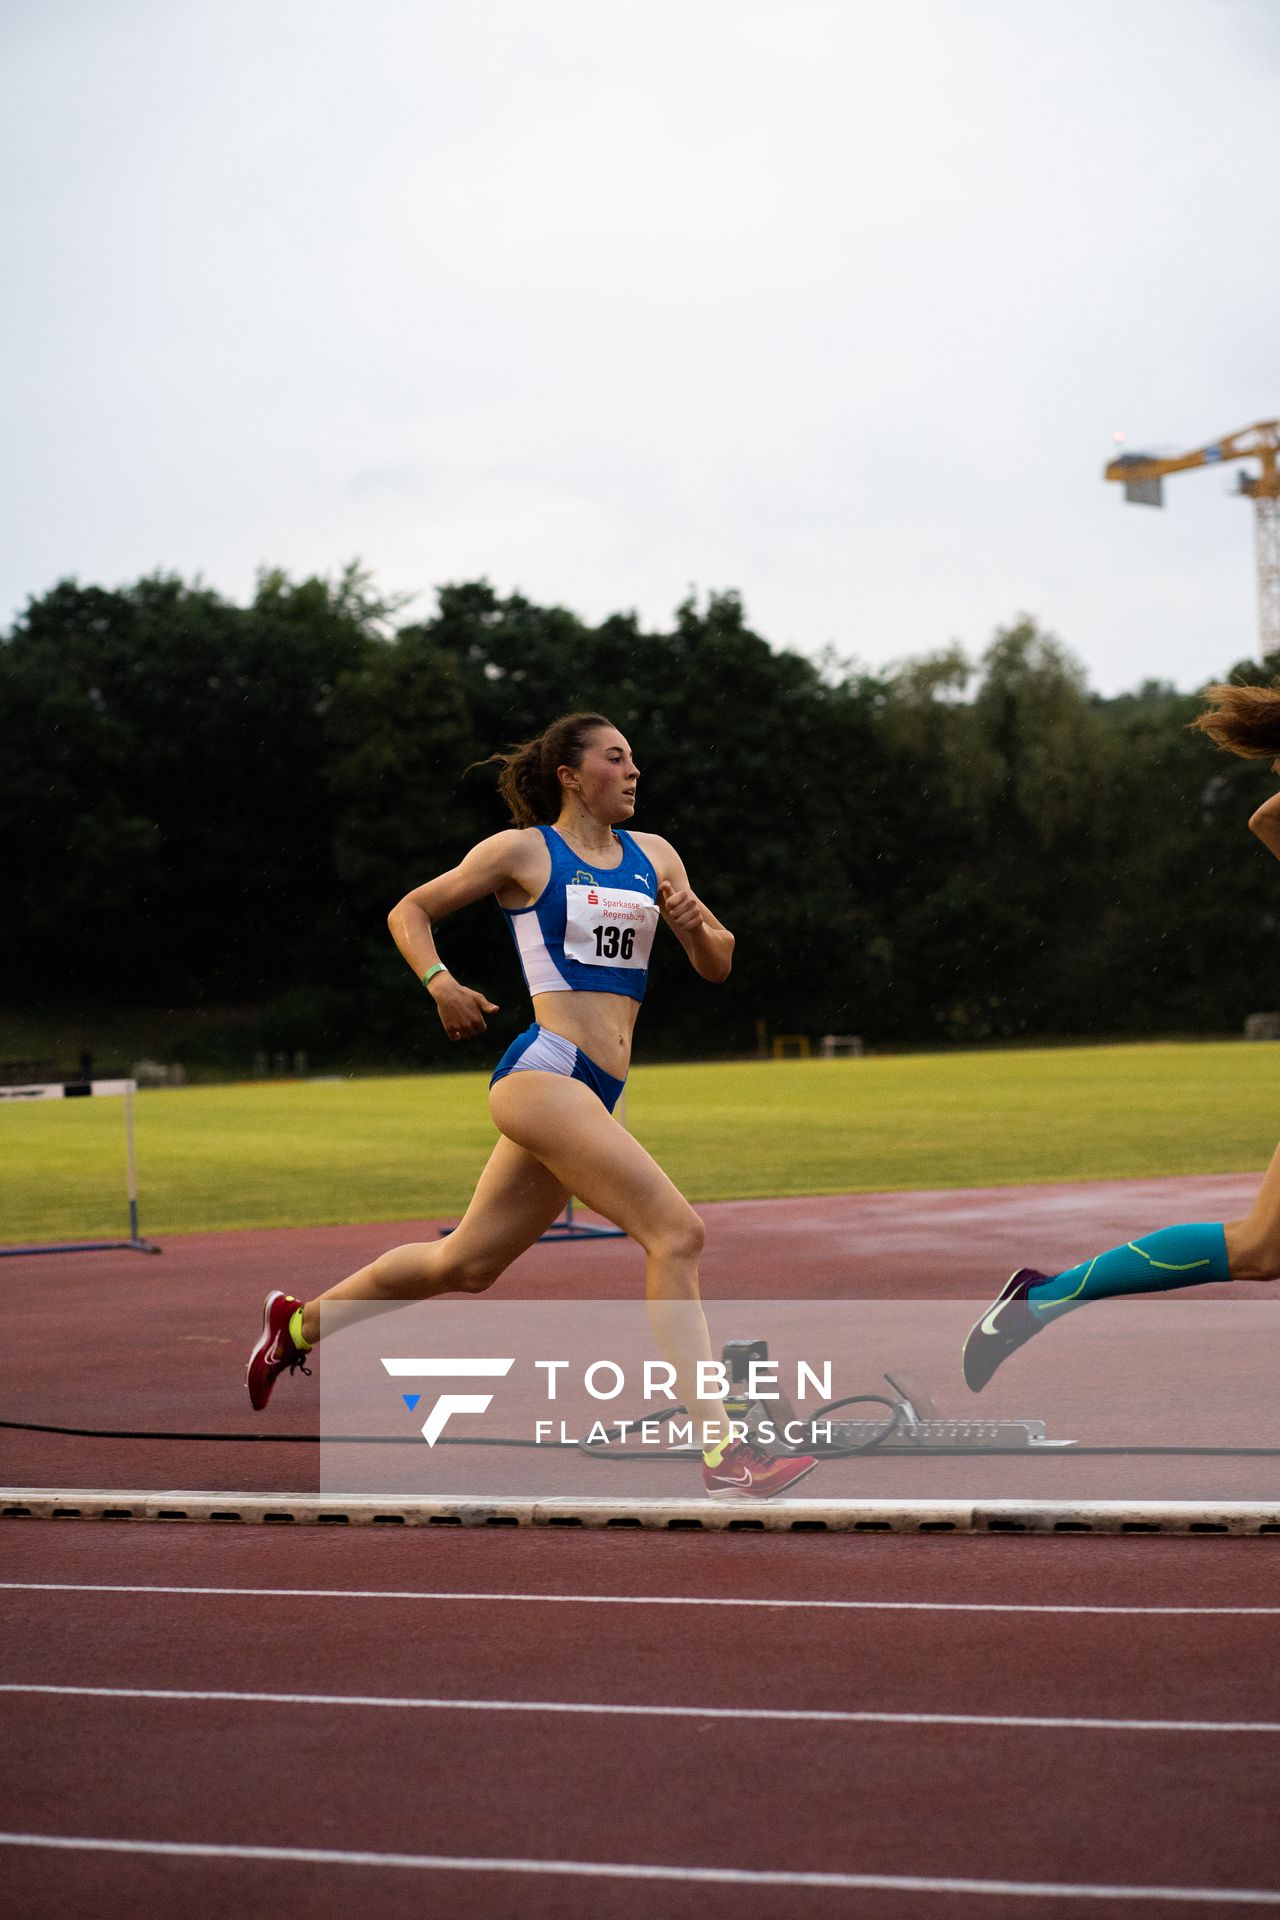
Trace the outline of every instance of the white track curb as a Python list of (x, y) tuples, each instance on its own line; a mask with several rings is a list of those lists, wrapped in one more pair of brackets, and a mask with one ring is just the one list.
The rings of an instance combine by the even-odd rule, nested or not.
[(1280, 1534), (1280, 1502), (967, 1499), (772, 1500), (569, 1497), (439, 1497), (343, 1498), (305, 1493), (252, 1494), (214, 1491), (95, 1490), (0, 1487), (0, 1518), (137, 1520), (264, 1524), (429, 1525), (606, 1527), (720, 1531), (730, 1529), (939, 1532)]

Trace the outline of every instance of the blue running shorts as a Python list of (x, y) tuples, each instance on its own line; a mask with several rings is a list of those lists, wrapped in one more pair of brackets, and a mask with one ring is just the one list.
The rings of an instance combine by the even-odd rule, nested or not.
[(512, 1072), (538, 1070), (559, 1074), (584, 1083), (596, 1094), (611, 1115), (625, 1086), (625, 1081), (607, 1073), (570, 1041), (535, 1024), (518, 1036), (507, 1049), (492, 1074), (490, 1087)]

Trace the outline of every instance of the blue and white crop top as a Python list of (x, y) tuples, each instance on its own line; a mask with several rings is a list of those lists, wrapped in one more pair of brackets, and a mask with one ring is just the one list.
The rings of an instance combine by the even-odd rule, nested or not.
[(502, 909), (512, 932), (530, 993), (585, 991), (612, 993), (642, 1001), (646, 990), (649, 959), (658, 921), (658, 876), (651, 861), (628, 833), (614, 829), (624, 856), (619, 866), (594, 872), (551, 826), (539, 825), (551, 859), (550, 878), (537, 900), (524, 909)]

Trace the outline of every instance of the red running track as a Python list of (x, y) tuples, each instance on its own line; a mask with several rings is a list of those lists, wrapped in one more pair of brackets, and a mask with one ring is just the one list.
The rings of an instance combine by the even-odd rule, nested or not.
[[(5, 1832), (111, 1842), (121, 1850), (0, 1847), (9, 1905), (20, 1916), (275, 1915), (666, 1916), (927, 1916), (1263, 1911), (1280, 1906), (1276, 1800), (1280, 1771), (1279, 1584), (1274, 1540), (410, 1532), (2, 1522), (0, 1687), (6, 1757)], [(5, 1410), (81, 1425), (241, 1428), (243, 1355), (268, 1284), (307, 1293), (428, 1223), (285, 1233), (183, 1236), (157, 1262), (123, 1254), (7, 1262)], [(1176, 1218), (1230, 1216), (1247, 1208), (1257, 1176), (708, 1207), (707, 1297), (764, 1299), (801, 1277), (806, 1297), (938, 1300), (939, 1366), (956, 1344), (947, 1317), (1027, 1258), (1061, 1262)], [(93, 1443), (8, 1435), (3, 1476), (7, 1483), (314, 1488), (317, 1448)], [(1095, 1404), (1069, 1408), (1107, 1423), (1121, 1387), (1147, 1419), (1182, 1388), (1171, 1343), (1142, 1340), (1143, 1306), (1073, 1327), (1076, 1351), (1097, 1353)], [(608, 1297), (639, 1291), (639, 1251), (618, 1241), (532, 1250), (503, 1284), (509, 1295)], [(1204, 1289), (1204, 1358), (1223, 1354), (1195, 1417), (1261, 1424), (1274, 1397), (1269, 1349), (1239, 1378), (1234, 1289)], [(1032, 1348), (1001, 1411), (1067, 1417), (1055, 1401), (1063, 1347)], [(292, 1382), (265, 1416), (279, 1430), (306, 1430), (316, 1411)], [(140, 1692), (304, 1694), (306, 1701), (138, 1697)], [(820, 1713), (900, 1716), (832, 1722)]]
[[(1166, 1438), (1171, 1405), (1184, 1435), (1195, 1442), (1280, 1444), (1272, 1384), (1280, 1312), (1266, 1353), (1255, 1345), (1252, 1324), (1260, 1307), (1280, 1304), (1277, 1288), (1204, 1287), (1177, 1296), (1108, 1304), (1030, 1348), (979, 1402), (968, 1396), (959, 1374), (959, 1347), (974, 1301), (987, 1300), (1016, 1264), (1056, 1266), (1177, 1219), (1230, 1219), (1248, 1210), (1259, 1175), (716, 1203), (702, 1208), (709, 1229), (702, 1278), (708, 1301), (793, 1298), (901, 1303), (911, 1333), (877, 1353), (868, 1346), (866, 1388), (875, 1388), (886, 1362), (923, 1374), (945, 1412), (1043, 1416), (1052, 1432), (1092, 1441)], [(94, 1428), (307, 1434), (319, 1427), (317, 1381), (286, 1380), (263, 1415), (251, 1415), (243, 1388), (243, 1362), (259, 1328), (263, 1293), (274, 1285), (308, 1296), (400, 1241), (434, 1236), (438, 1223), (421, 1221), (340, 1227), (171, 1236), (159, 1260), (128, 1253), (26, 1257), (2, 1262), (7, 1340), (0, 1356), (0, 1411), (10, 1418)], [(2, 1485), (315, 1491), (320, 1481), (317, 1446), (97, 1442), (0, 1431)], [(981, 1484), (972, 1466), (942, 1461), (927, 1488), (914, 1465), (878, 1459), (863, 1468), (824, 1472), (824, 1494), (988, 1494), (1057, 1497), (1270, 1497), (1273, 1461), (1224, 1467), (1214, 1461), (1128, 1471), (1027, 1462)], [(643, 1254), (630, 1240), (532, 1248), (478, 1306), (513, 1298), (639, 1299), (643, 1290)], [(1187, 1342), (1147, 1334), (1184, 1323), (1194, 1314), (1195, 1385), (1187, 1392)], [(596, 1464), (582, 1462), (582, 1488), (608, 1492)], [(754, 1338), (756, 1323), (731, 1331)]]
[[(4, 1522), (0, 1686), (72, 1692), (0, 1691), (9, 1784), (0, 1820), (5, 1832), (116, 1841), (124, 1851), (0, 1848), (12, 1910), (30, 1920), (63, 1914), (207, 1916), (537, 1916), (752, 1920), (979, 1916), (1261, 1912), (1280, 1906), (1280, 1597), (1275, 1544), (1267, 1539), (967, 1538), (426, 1532), (387, 1534)], [(144, 1698), (129, 1690), (308, 1695), (306, 1701)], [(917, 1716), (862, 1722), (737, 1717), (743, 1710)], [(214, 1848), (210, 1855), (136, 1851), (153, 1845)]]

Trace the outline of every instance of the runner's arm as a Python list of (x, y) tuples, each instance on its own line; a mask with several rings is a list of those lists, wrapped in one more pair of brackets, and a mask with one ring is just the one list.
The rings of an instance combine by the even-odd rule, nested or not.
[(652, 860), (659, 875), (658, 904), (663, 918), (672, 929), (699, 976), (718, 985), (729, 976), (735, 942), (733, 935), (691, 890), (683, 861), (669, 842), (656, 835), (646, 836)]
[(1280, 859), (1280, 792), (1277, 792), (1259, 807), (1251, 817), (1248, 823), (1250, 829), (1276, 857)]
[[(398, 950), (418, 978), (442, 963), (434, 939), (434, 926), (450, 914), (520, 879), (526, 860), (522, 833), (512, 828), (493, 835), (472, 849), (459, 865), (407, 893), (388, 914), (388, 924)], [(436, 1003), (443, 1024), (451, 1039), (467, 1038), (485, 1031), (484, 1013), (498, 1010), (484, 995), (462, 985), (448, 970), (436, 973), (426, 988)]]

